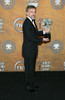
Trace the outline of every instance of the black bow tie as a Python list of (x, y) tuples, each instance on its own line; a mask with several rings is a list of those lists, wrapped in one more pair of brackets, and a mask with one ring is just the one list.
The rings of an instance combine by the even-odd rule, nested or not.
[(32, 22), (35, 22), (35, 19), (32, 19)]

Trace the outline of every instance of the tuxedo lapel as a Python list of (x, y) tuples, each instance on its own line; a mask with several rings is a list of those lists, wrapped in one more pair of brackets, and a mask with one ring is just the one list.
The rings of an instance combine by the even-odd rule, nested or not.
[(37, 26), (35, 22), (35, 27), (32, 22), (27, 18), (30, 22), (34, 29), (37, 30)]

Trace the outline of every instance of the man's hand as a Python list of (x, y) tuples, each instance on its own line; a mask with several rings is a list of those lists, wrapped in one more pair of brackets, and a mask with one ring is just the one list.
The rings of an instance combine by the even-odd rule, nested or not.
[(49, 38), (43, 38), (44, 43), (45, 42), (48, 42), (49, 40)]
[(44, 31), (45, 33), (50, 32), (50, 28), (44, 28)]

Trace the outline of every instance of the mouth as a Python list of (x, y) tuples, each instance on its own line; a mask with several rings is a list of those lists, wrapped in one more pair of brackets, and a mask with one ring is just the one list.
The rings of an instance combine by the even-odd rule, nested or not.
[(31, 17), (36, 17), (34, 16), (33, 16)]

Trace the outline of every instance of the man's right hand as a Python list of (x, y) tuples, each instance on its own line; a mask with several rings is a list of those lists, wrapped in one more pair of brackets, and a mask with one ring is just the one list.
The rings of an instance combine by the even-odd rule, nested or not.
[(48, 40), (49, 42), (49, 38), (43, 38), (43, 41), (47, 42)]

